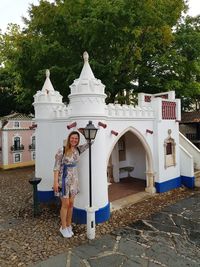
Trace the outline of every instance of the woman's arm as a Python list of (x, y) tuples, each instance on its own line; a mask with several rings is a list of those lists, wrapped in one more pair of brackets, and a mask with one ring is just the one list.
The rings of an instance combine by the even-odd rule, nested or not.
[[(86, 143), (82, 145), (79, 145), (78, 148), (79, 152), (80, 150), (80, 155), (82, 153), (89, 148), (89, 142)], [(94, 142), (93, 140), (91, 143), (91, 146)]]
[(59, 181), (58, 183), (59, 175), (59, 171), (54, 171), (54, 183), (53, 188), (54, 192), (58, 192), (59, 190)]
[(54, 182), (53, 186), (54, 192), (58, 192), (59, 190), (59, 174), (61, 166), (63, 156), (63, 152), (62, 149), (59, 149), (55, 156), (55, 162), (53, 172), (54, 170)]

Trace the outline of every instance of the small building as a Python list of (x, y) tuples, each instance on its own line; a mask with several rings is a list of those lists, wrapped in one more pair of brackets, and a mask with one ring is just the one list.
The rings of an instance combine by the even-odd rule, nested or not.
[(180, 124), (180, 129), (181, 133), (185, 135), (196, 147), (200, 149), (200, 110), (196, 111), (190, 112), (186, 112), (182, 113), (182, 116)]
[(35, 135), (34, 124), (32, 115), (26, 115), (18, 113), (14, 113), (0, 118), (0, 168), (7, 169), (19, 167), (30, 166), (35, 164)]
[[(110, 213), (110, 205), (108, 185), (113, 182), (120, 184), (121, 180), (128, 176), (136, 178), (144, 183), (143, 191), (147, 194), (161, 193), (184, 185), (193, 188), (195, 180), (194, 173), (194, 164), (196, 169), (200, 169), (200, 151), (185, 138), (179, 131), (179, 123), (181, 119), (181, 106), (180, 99), (176, 99), (174, 91), (155, 94), (138, 93), (138, 106), (116, 104), (112, 103), (106, 104), (105, 85), (95, 77), (90, 66), (88, 52), (84, 52), (84, 65), (80, 75), (70, 87), (69, 103), (67, 107), (62, 101), (62, 95), (54, 89), (50, 79), (50, 72), (46, 71), (46, 79), (41, 90), (37, 91), (34, 97), (35, 121), (37, 125), (36, 134), (36, 177), (41, 177), (42, 181), (38, 186), (39, 201), (50, 201), (55, 196), (52, 189), (53, 181), (53, 174), (54, 156), (58, 148), (62, 146), (70, 131), (85, 127), (90, 119), (99, 130), (92, 148), (92, 201), (95, 212), (96, 224), (108, 220)], [(85, 151), (79, 162), (79, 180), (81, 191), (75, 200), (73, 214), (75, 223), (86, 223), (87, 219), (86, 212), (89, 202), (89, 170), (88, 166), (89, 158), (88, 151)], [(81, 143), (86, 142), (81, 135)]]

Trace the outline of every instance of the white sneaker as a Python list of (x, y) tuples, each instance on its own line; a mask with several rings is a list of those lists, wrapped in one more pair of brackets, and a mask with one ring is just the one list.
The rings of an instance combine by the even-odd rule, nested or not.
[(68, 230), (72, 237), (74, 234), (72, 230), (72, 226), (70, 225), (71, 226), (67, 227)]
[(61, 233), (63, 237), (68, 238), (72, 237), (72, 235), (69, 230), (70, 229), (66, 228), (62, 229), (62, 225), (60, 228), (60, 233)]

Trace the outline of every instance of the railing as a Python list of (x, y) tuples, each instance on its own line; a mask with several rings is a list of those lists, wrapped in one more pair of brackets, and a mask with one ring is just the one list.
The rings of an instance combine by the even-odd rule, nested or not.
[(29, 150), (35, 150), (35, 144), (30, 144), (29, 146)]
[(17, 146), (13, 145), (12, 147), (11, 145), (11, 151), (19, 151), (24, 150), (24, 145)]
[(166, 119), (171, 120), (176, 119), (176, 102), (168, 101), (162, 101), (162, 119)]
[(190, 140), (198, 140), (197, 134), (195, 133), (186, 133), (186, 137)]

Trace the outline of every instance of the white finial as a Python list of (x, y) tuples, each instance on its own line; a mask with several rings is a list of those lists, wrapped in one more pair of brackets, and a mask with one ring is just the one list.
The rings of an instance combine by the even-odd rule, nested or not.
[(46, 71), (46, 78), (49, 78), (50, 76), (50, 72), (48, 68)]
[(83, 56), (84, 62), (88, 62), (89, 56), (86, 50), (83, 54)]

